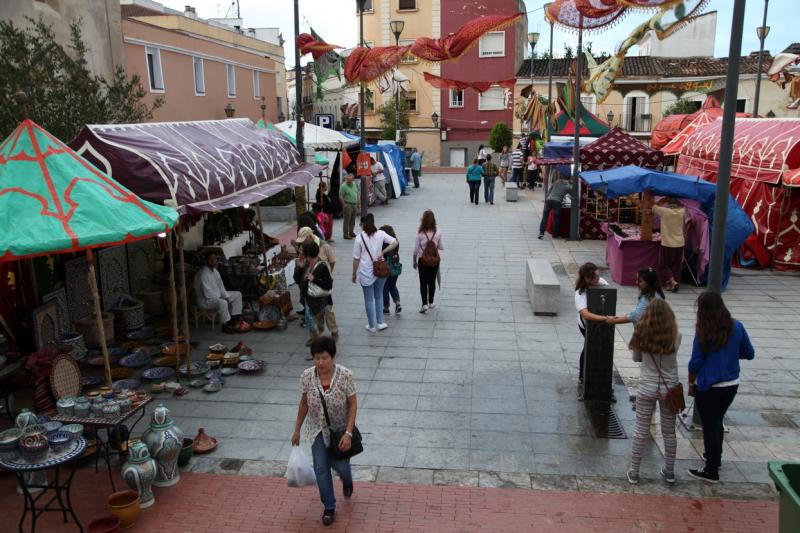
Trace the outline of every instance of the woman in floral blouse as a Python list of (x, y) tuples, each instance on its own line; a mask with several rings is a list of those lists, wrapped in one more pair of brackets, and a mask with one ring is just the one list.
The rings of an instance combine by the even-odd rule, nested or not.
[[(300, 440), (300, 430), (305, 420), (306, 436), (312, 443), (312, 456), (321, 500), (324, 506), (322, 520), (324, 525), (330, 525), (334, 520), (336, 502), (334, 492), (331, 467), (337, 472), (342, 480), (344, 498), (350, 498), (353, 492), (353, 484), (349, 459), (339, 461), (330, 459), (328, 450), (329, 446), (337, 446), (343, 452), (351, 447), (352, 433), (354, 429), (357, 410), (356, 388), (352, 371), (335, 363), (336, 347), (335, 341), (331, 337), (321, 336), (313, 340), (310, 350), (315, 366), (304, 370), (300, 380), (301, 396), (294, 431), (291, 438), (292, 445), (299, 446)], [(347, 430), (338, 443), (330, 443), (330, 433), (325, 417), (322, 400), (324, 396), (332, 430)]]

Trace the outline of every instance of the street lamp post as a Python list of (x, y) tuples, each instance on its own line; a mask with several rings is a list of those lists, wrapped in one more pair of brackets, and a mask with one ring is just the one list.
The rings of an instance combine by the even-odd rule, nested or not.
[(582, 38), (583, 14), (579, 15), (579, 27), (577, 49), (575, 61), (576, 69), (575, 75), (574, 124), (573, 156), (572, 171), (572, 182), (570, 216), (570, 234), (569, 239), (573, 241), (579, 240), (580, 233), (579, 229), (580, 221), (580, 185), (579, 181), (580, 165), (580, 133), (582, 109), (581, 95), (582, 75)]
[(610, 128), (611, 126), (614, 118), (614, 114), (613, 111), (609, 111), (607, 114), (607, 121), (609, 125)]
[[(302, 94), (303, 77), (300, 62), (300, 57), (299, 48), (295, 46), (295, 105), (296, 131), (295, 130), (296, 148), (299, 152), (300, 162), (305, 163), (305, 153), (303, 129)], [(305, 187), (295, 187), (295, 204), (297, 217), (306, 210)], [(294, 20), (295, 40), (300, 33), (299, 8), (298, 0), (294, 0)]]
[(224, 111), (227, 118), (233, 118), (235, 114), (235, 107), (230, 103), (229, 103), (225, 106)]
[[(365, 145), (365, 91), (363, 83), (359, 83), (359, 135), (360, 133), (359, 145), (360, 151), (364, 151)], [(362, 175), (359, 179), (361, 212), (362, 217), (366, 215), (368, 211), (368, 197), (366, 187), (366, 178)], [(356, 0), (357, 8), (359, 15), (359, 46), (364, 47), (364, 18), (365, 0)]]
[[(529, 96), (532, 101), (534, 95), (533, 87), (534, 79), (534, 74), (533, 63), (535, 51), (535, 47), (538, 41), (540, 34), (537, 32), (529, 32), (528, 35), (528, 41), (530, 45), (531, 49), (531, 53), (529, 62), (530, 84), (530, 94)], [(529, 127), (531, 133), (533, 128), (532, 118), (531, 116), (530, 126)]]
[[(395, 90), (395, 138), (396, 144), (400, 145), (400, 86), (396, 79), (394, 80)], [(399, 46), (399, 39), (404, 27), (404, 21), (400, 20), (392, 20), (389, 24), (391, 30), (395, 37), (396, 42), (396, 46)]]
[(768, 4), (769, 0), (765, 0), (762, 26), (756, 28), (757, 33), (760, 43), (759, 53), (757, 65), (757, 76), (754, 100), (753, 116), (758, 116), (758, 112), (760, 95), (760, 90), (762, 74), (762, 68), (764, 44), (766, 38), (770, 30), (770, 27), (766, 25), (767, 19)]

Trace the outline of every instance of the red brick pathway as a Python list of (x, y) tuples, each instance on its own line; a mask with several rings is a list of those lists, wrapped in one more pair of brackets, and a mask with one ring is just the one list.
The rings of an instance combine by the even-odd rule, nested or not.
[[(325, 529), (320, 524), (321, 507), (315, 487), (291, 488), (280, 478), (184, 473), (178, 486), (156, 490), (156, 504), (142, 511), (138, 523), (131, 531), (154, 533), (209, 532), (302, 532), (319, 530), (386, 533), (420, 531), (445, 532), (589, 532), (593, 531), (626, 532), (682, 531), (769, 532), (777, 530), (777, 504), (769, 501), (705, 500), (684, 497), (482, 488), (467, 488), (378, 483), (356, 483), (353, 499), (345, 502), (337, 485), (338, 508), (336, 524)], [(72, 496), (78, 516), (85, 524), (106, 513), (105, 500), (110, 491), (106, 475), (83, 469), (76, 473)], [(14, 491), (14, 479), (5, 474), (0, 477), (0, 533), (15, 531), (23, 500)], [(49, 513), (40, 518), (38, 531), (52, 533), (77, 530), (74, 525), (60, 524), (60, 515)]]

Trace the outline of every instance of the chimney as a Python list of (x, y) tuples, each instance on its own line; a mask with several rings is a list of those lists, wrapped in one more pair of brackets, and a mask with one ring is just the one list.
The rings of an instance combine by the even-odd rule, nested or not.
[(197, 17), (196, 8), (192, 6), (188, 5), (185, 5), (184, 15), (190, 18), (196, 19)]

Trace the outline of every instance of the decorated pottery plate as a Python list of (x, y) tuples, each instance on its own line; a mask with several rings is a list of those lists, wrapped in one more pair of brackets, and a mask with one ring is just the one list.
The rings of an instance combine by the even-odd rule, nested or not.
[[(92, 366), (96, 366), (100, 367), (104, 366), (105, 360), (102, 355), (98, 355), (93, 357), (89, 357), (86, 362)], [(120, 357), (110, 356), (109, 359), (109, 364), (112, 365), (116, 364)]]
[(207, 363), (194, 361), (190, 363), (188, 370), (186, 364), (181, 364), (179, 368), (179, 372), (183, 375), (188, 374), (190, 370), (192, 375), (198, 375), (203, 374), (209, 371), (209, 367)]
[(112, 383), (112, 390), (117, 391), (124, 389), (137, 389), (141, 384), (139, 380), (135, 379), (122, 379)]
[(157, 358), (152, 361), (155, 366), (166, 367), (175, 367), (177, 363), (177, 356), (163, 356)]
[(175, 376), (175, 371), (172, 367), (159, 366), (157, 367), (149, 368), (142, 373), (142, 376), (146, 379), (156, 381), (163, 381), (171, 378)]
[(83, 376), (81, 379), (81, 387), (92, 387), (104, 382), (106, 380), (102, 376), (90, 375), (88, 376)]
[(224, 376), (228, 376), (236, 374), (238, 371), (238, 369), (234, 367), (226, 367), (221, 370), (222, 375)]
[(255, 359), (251, 360), (243, 361), (238, 364), (238, 369), (245, 372), (258, 372), (263, 370), (266, 366), (266, 362), (262, 360)]
[(143, 341), (149, 339), (153, 337), (155, 333), (153, 327), (146, 326), (136, 330), (131, 331), (126, 334), (126, 339), (130, 340), (139, 341)]
[(176, 343), (172, 342), (165, 342), (160, 346), (162, 354), (169, 355), (177, 355), (178, 353), (181, 355), (185, 355), (189, 353), (191, 349), (191, 345), (183, 343), (179, 344), (176, 350)]
[(202, 378), (198, 378), (190, 380), (188, 385), (193, 388), (197, 388), (205, 386), (207, 383), (206, 379)]
[(120, 359), (119, 364), (122, 366), (133, 368), (138, 368), (147, 365), (151, 363), (151, 357), (147, 353), (139, 352), (135, 352)]
[(228, 348), (225, 344), (217, 343), (210, 346), (209, 347), (209, 351), (213, 353), (223, 353), (227, 352)]
[(202, 390), (205, 392), (209, 393), (213, 393), (218, 392), (222, 389), (222, 384), (218, 382), (216, 383), (209, 383), (203, 386)]
[(240, 355), (239, 360), (240, 362), (249, 361), (253, 359), (253, 357), (249, 355)]

